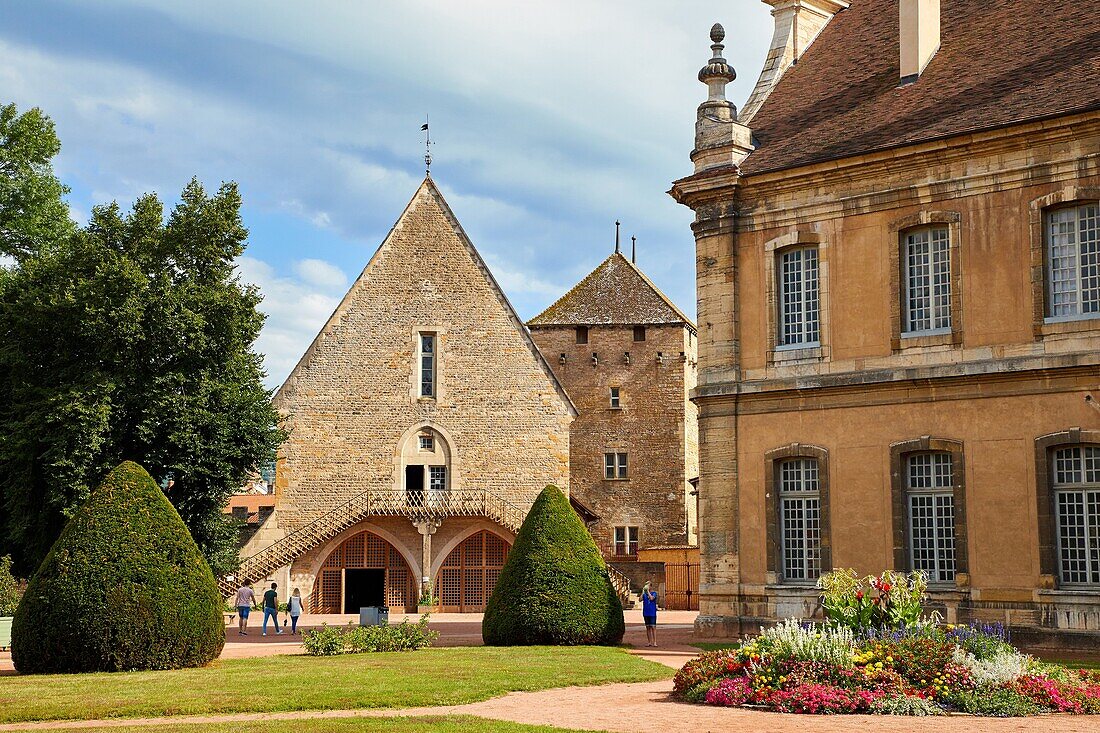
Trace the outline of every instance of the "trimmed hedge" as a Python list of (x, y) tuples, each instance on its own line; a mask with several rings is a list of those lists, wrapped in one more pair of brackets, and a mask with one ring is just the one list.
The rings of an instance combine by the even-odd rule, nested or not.
[(22, 673), (46, 673), (167, 669), (204, 665), (218, 656), (224, 644), (223, 602), (210, 569), (181, 519), (150, 475), (136, 463), (125, 462), (112, 471), (71, 519), (30, 581), (13, 621), (12, 656), (16, 668)]
[(483, 641), (489, 645), (615, 645), (621, 641), (625, 630), (622, 605), (608, 576), (603, 559), (590, 535), (560, 489), (549, 485), (539, 495), (523, 523), (487, 605), (483, 620)]

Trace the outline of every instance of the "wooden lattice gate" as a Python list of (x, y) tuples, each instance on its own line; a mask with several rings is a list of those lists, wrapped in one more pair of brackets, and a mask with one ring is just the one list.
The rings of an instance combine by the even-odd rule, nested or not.
[(699, 610), (699, 577), (700, 565), (696, 563), (665, 563), (665, 595), (663, 606), (668, 609), (677, 610)]
[(368, 531), (364, 531), (349, 538), (340, 544), (326, 559), (317, 578), (310, 601), (310, 608), (312, 613), (342, 613), (344, 598), (344, 569), (379, 569), (385, 571), (384, 594), (386, 604), (395, 612), (415, 612), (418, 599), (416, 580), (400, 552), (384, 539)]
[(483, 612), (499, 576), (511, 544), (491, 532), (483, 530), (466, 539), (449, 554), (442, 564), (436, 578), (436, 595), (444, 612)]

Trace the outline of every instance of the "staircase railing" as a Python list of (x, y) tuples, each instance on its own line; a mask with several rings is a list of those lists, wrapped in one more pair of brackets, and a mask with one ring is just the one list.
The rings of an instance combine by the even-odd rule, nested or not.
[(630, 602), (631, 589), (630, 591), (630, 581), (628, 577), (620, 571), (608, 564), (606, 567), (608, 575), (615, 590), (624, 607)]
[(242, 560), (235, 581), (224, 578), (219, 581), (219, 587), (227, 597), (244, 581), (258, 581), (273, 571), (288, 564), (307, 550), (338, 535), (343, 530), (370, 516), (401, 516), (416, 521), (437, 521), (447, 517), (486, 517), (514, 532), (518, 532), (527, 511), (488, 490), (459, 489), (446, 491), (367, 490), (292, 532), (256, 554)]

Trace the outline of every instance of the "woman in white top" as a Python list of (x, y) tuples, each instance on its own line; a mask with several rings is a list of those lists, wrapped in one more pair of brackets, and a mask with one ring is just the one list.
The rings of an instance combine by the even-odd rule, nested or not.
[(303, 611), (303, 605), (299, 588), (295, 588), (291, 596), (288, 600), (287, 606), (287, 610), (291, 620), (292, 630), (292, 634), (298, 633), (296, 629), (299, 618)]

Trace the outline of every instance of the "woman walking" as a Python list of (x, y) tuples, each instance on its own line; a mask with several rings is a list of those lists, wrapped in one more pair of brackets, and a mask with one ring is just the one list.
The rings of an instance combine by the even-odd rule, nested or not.
[(297, 626), (299, 618), (303, 611), (303, 606), (299, 587), (294, 589), (292, 595), (288, 600), (287, 609), (291, 622), (291, 634), (297, 634)]

